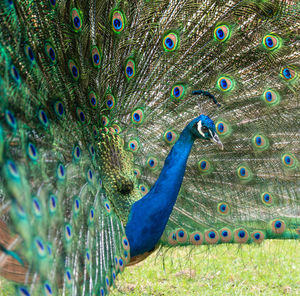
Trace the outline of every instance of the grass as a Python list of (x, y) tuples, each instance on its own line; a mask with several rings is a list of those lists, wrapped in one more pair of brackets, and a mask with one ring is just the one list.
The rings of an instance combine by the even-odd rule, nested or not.
[(149, 295), (161, 296), (190, 295), (240, 295), (300, 295), (300, 246), (299, 241), (281, 241), (266, 241), (261, 245), (220, 245), (209, 248), (205, 246), (180, 248), (169, 250), (164, 249), (163, 252), (154, 254), (145, 261), (133, 267), (128, 267), (118, 280), (111, 294), (115, 296), (128, 295), (136, 296)]
[[(143, 262), (131, 267), (126, 268), (124, 273), (119, 275), (115, 286), (111, 291), (110, 296), (130, 295), (135, 296), (170, 296), (183, 295), (187, 296), (212, 295), (285, 295), (300, 295), (300, 241), (275, 241), (266, 241), (260, 245), (221, 245), (210, 247), (205, 246), (195, 247), (186, 247), (170, 249), (165, 248), (149, 257)], [(0, 278), (0, 296), (8, 296), (15, 295), (12, 285)]]

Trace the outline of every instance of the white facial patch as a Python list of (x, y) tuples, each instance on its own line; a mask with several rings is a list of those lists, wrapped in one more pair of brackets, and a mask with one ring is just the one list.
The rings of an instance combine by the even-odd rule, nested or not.
[(200, 134), (204, 137), (205, 137), (205, 136), (202, 130), (202, 124), (201, 119), (197, 124), (197, 129)]

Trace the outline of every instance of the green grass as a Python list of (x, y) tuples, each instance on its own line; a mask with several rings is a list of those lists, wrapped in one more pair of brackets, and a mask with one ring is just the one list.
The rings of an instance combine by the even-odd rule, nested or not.
[[(126, 268), (124, 273), (118, 276), (117, 282), (110, 295), (115, 296), (127, 295), (136, 296), (171, 296), (182, 295), (186, 296), (199, 295), (279, 295), (300, 295), (300, 241), (283, 241), (266, 241), (261, 245), (221, 245), (210, 247), (205, 246), (168, 249), (164, 248), (137, 265)], [(15, 295), (12, 285), (0, 278), (0, 296), (8, 296)]]
[(156, 253), (143, 262), (135, 266), (127, 268), (117, 281), (116, 286), (112, 291), (112, 296), (130, 295), (143, 296), (141, 295), (169, 296), (182, 295), (186, 296), (193, 295), (273, 295), (300, 295), (300, 246), (299, 241), (266, 241), (261, 245), (220, 245), (209, 248), (205, 246), (180, 248), (169, 250), (163, 249), (163, 253)]

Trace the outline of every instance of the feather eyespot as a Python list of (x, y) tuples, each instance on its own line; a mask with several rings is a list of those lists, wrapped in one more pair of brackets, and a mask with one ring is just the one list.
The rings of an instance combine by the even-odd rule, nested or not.
[(251, 172), (250, 168), (249, 168), (245, 165), (240, 165), (237, 170), (237, 174), (240, 180), (246, 182), (248, 182), (252, 180), (253, 176), (252, 172)]
[(46, 249), (43, 242), (41, 238), (35, 238), (34, 243), (35, 250), (36, 250), (38, 255), (40, 256), (38, 257), (44, 257), (46, 254)]
[(120, 134), (122, 130), (121, 131), (121, 127), (117, 124), (113, 124), (112, 127), (115, 131), (116, 134)]
[(89, 152), (92, 158), (96, 157), (95, 156), (95, 149), (93, 145), (91, 143), (88, 147)]
[(129, 150), (133, 152), (137, 152), (139, 148), (139, 142), (135, 139), (133, 139), (128, 142), (128, 146)]
[(178, 48), (179, 44), (179, 37), (177, 33), (171, 32), (164, 36), (163, 41), (163, 47), (166, 52), (172, 52), (176, 50)]
[(198, 163), (198, 166), (200, 173), (204, 174), (208, 174), (212, 172), (213, 171), (213, 167), (211, 163), (208, 159), (204, 158), (202, 159), (200, 159)]
[(35, 145), (29, 142), (27, 146), (27, 154), (31, 161), (32, 160), (34, 163), (37, 160), (38, 156), (38, 155)]
[(105, 127), (109, 124), (109, 120), (107, 116), (103, 115), (101, 118), (101, 123), (103, 127)]
[(222, 137), (226, 137), (230, 135), (232, 130), (229, 124), (223, 120), (220, 120), (216, 122), (216, 130), (218, 135)]
[(9, 127), (13, 129), (14, 130), (18, 129), (17, 128), (17, 123), (16, 119), (14, 115), (11, 111), (6, 109), (5, 112), (5, 120)]
[(49, 125), (49, 121), (47, 116), (44, 110), (40, 109), (38, 113), (38, 116), (39, 120), (44, 127), (47, 128)]
[(140, 186), (139, 184), (139, 189), (141, 193), (143, 196), (147, 194), (149, 190), (147, 186), (143, 184), (141, 184)]
[(34, 215), (39, 218), (42, 216), (41, 207), (39, 200), (35, 197), (32, 200), (32, 207)]
[(175, 100), (180, 100), (185, 97), (186, 87), (182, 84), (177, 84), (173, 86), (171, 92), (171, 98)]
[(19, 179), (20, 178), (19, 171), (15, 163), (11, 160), (7, 160), (6, 163), (5, 168), (6, 166), (6, 170), (8, 173), (9, 177), (11, 177), (15, 179)]
[(264, 102), (271, 106), (277, 105), (280, 101), (280, 96), (276, 91), (269, 89), (270, 90), (266, 90), (263, 94), (262, 99), (263, 97)]
[(23, 287), (19, 287), (17, 288), (18, 296), (29, 296), (31, 295), (27, 288)]
[(91, 224), (94, 222), (95, 213), (95, 209), (93, 208), (91, 208), (89, 214), (89, 216), (88, 223)]
[(125, 69), (125, 73), (127, 80), (132, 80), (130, 79), (134, 78), (135, 74), (135, 63), (133, 59), (128, 59), (126, 62)]
[(51, 8), (55, 8), (56, 4), (57, 4), (57, 1), (55, 0), (49, 0), (49, 3)]
[(86, 175), (87, 180), (89, 183), (93, 183), (93, 179), (94, 175), (92, 170), (90, 169), (88, 169)]
[(81, 123), (85, 123), (86, 119), (85, 115), (84, 113), (80, 107), (77, 107), (76, 110), (76, 114), (78, 119)]
[(285, 153), (285, 155), (284, 153), (281, 159), (282, 163), (284, 166), (285, 167), (289, 169), (294, 169), (296, 168), (298, 164), (298, 160), (297, 159), (293, 154), (289, 153)]
[(76, 81), (78, 80), (80, 76), (80, 72), (79, 69), (73, 60), (69, 60), (68, 65), (69, 70), (73, 79)]
[(285, 230), (286, 226), (284, 221), (279, 219), (278, 219), (271, 221), (272, 232), (278, 234), (282, 234)]
[(75, 32), (77, 32), (81, 31), (82, 27), (82, 19), (79, 12), (76, 8), (73, 8), (71, 11), (71, 13), (72, 25)]
[(225, 215), (229, 213), (229, 206), (225, 203), (219, 203), (218, 206), (218, 212), (221, 214)]
[(262, 146), (264, 143), (264, 139), (260, 136), (256, 136), (254, 140), (255, 144), (258, 146)]
[(219, 239), (219, 235), (218, 235), (217, 231), (216, 231), (213, 229), (209, 230), (208, 229), (205, 233), (205, 239), (208, 244), (213, 244), (217, 243)]
[(80, 209), (80, 201), (79, 197), (76, 197), (76, 195), (73, 201), (73, 209), (75, 216), (79, 213)]
[(206, 160), (201, 160), (203, 161), (199, 162), (199, 169), (203, 171), (207, 170), (209, 168), (209, 164), (208, 163)]
[(48, 204), (49, 208), (49, 211), (51, 215), (55, 214), (56, 213), (57, 205), (57, 197), (55, 195), (51, 194), (49, 198)]
[(95, 68), (99, 68), (101, 63), (102, 54), (100, 50), (99, 50), (97, 46), (93, 46), (91, 50), (92, 61), (93, 65)]
[(126, 263), (127, 265), (130, 261), (130, 255), (129, 250), (124, 250), (123, 254), (124, 254), (125, 265)]
[(104, 296), (105, 294), (104, 288), (102, 286), (100, 289), (100, 296)]
[(105, 279), (106, 287), (108, 291), (110, 288), (110, 282), (108, 276), (106, 276)]
[(81, 152), (80, 147), (76, 145), (73, 149), (73, 154), (72, 152), (73, 158), (75, 161), (76, 162), (78, 162), (79, 161), (81, 156)]
[(141, 174), (141, 173), (140, 169), (136, 168), (134, 170), (134, 172), (133, 172), (137, 179), (140, 178)]
[(55, 64), (56, 62), (56, 54), (54, 48), (50, 42), (46, 42), (45, 44), (45, 48), (46, 54), (52, 63)]
[(70, 224), (66, 224), (65, 229), (65, 233), (64, 231), (66, 241), (69, 242), (72, 240), (72, 226)]
[(59, 100), (60, 101), (56, 101), (54, 105), (54, 110), (56, 114), (59, 117), (57, 118), (62, 118), (64, 114), (64, 107), (63, 102)]
[(240, 171), (238, 172), (240, 177), (248, 177), (248, 173), (246, 168), (242, 167), (238, 170)]
[(178, 229), (176, 232), (176, 236), (177, 240), (179, 243), (183, 243), (187, 241), (188, 237), (187, 232), (183, 229)]
[(176, 245), (178, 244), (177, 239), (176, 233), (174, 232), (170, 232), (168, 236), (168, 243), (171, 245)]
[(44, 285), (44, 293), (46, 296), (50, 296), (53, 295), (51, 287), (49, 283), (47, 281)]
[(94, 138), (97, 138), (98, 134), (98, 130), (96, 126), (94, 124), (92, 128), (93, 132)]
[(240, 243), (245, 243), (247, 242), (249, 237), (248, 232), (244, 229), (241, 228), (234, 231), (234, 238), (235, 242)]
[(144, 113), (142, 109), (140, 108), (139, 108), (132, 112), (131, 120), (132, 118), (132, 123), (137, 124), (141, 124), (143, 122), (144, 118)]
[(105, 210), (106, 208), (107, 213), (110, 213), (111, 211), (111, 206), (109, 202), (107, 201), (105, 201), (104, 204)]
[(127, 238), (127, 237), (124, 236), (122, 239), (122, 243), (123, 247), (125, 250), (129, 250), (130, 249), (129, 242)]
[(24, 49), (26, 57), (27, 57), (28, 60), (32, 65), (35, 61), (35, 57), (32, 49), (29, 45), (25, 45)]
[(231, 78), (223, 76), (219, 78), (217, 82), (217, 88), (222, 91), (225, 92), (231, 91), (232, 90), (234, 86), (234, 82)]
[(254, 242), (257, 243), (261, 243), (264, 239), (264, 233), (260, 231), (256, 231), (252, 233), (251, 236)]
[(271, 194), (267, 192), (264, 192), (261, 196), (261, 198), (262, 202), (266, 205), (271, 205), (273, 201), (273, 198)]
[(220, 235), (220, 238), (222, 242), (227, 243), (231, 241), (232, 239), (232, 231), (228, 228), (223, 228), (219, 231)]
[(163, 136), (164, 140), (167, 144), (171, 144), (175, 143), (176, 139), (177, 139), (177, 135), (174, 131), (170, 130), (169, 130), (165, 131), (165, 132)]
[(196, 245), (201, 245), (203, 242), (203, 237), (202, 233), (196, 231), (194, 232), (189, 235), (190, 239), (189, 240), (191, 244)]
[(292, 67), (288, 66), (286, 67), (282, 67), (280, 73), (283, 79), (287, 81), (291, 81), (295, 79), (297, 77), (297, 73)]
[(149, 169), (154, 170), (156, 169), (158, 165), (158, 161), (157, 158), (153, 157), (149, 157), (147, 160), (146, 164)]
[(105, 105), (106, 103), (106, 107), (108, 110), (112, 110), (115, 106), (115, 99), (113, 95), (111, 94), (107, 94), (106, 96), (106, 100)]
[(222, 42), (224, 42), (229, 39), (230, 35), (230, 30), (228, 26), (224, 25), (219, 25), (221, 26), (217, 26), (214, 31), (214, 36), (215, 40)]
[(65, 274), (65, 279), (67, 287), (70, 287), (72, 284), (72, 279), (71, 270), (68, 268), (67, 267)]
[(11, 76), (17, 84), (19, 84), (21, 80), (21, 79), (18, 69), (13, 65), (11, 65), (11, 72), (10, 70)]
[(119, 268), (119, 263), (118, 256), (114, 256), (114, 262), (115, 268), (118, 272)]
[(85, 256), (87, 265), (89, 265), (91, 260), (91, 258), (89, 250), (87, 248)]
[(98, 100), (96, 95), (94, 91), (90, 91), (88, 96), (89, 100), (90, 106), (95, 109), (96, 107), (97, 109), (97, 104)]
[(279, 48), (281, 44), (281, 42), (280, 38), (273, 34), (269, 34), (265, 36), (264, 37), (262, 43), (264, 47), (268, 50), (274, 50)]
[(113, 12), (112, 19), (112, 28), (115, 33), (119, 34), (124, 30), (125, 26), (125, 18), (122, 12), (118, 10), (117, 10)]
[(222, 133), (226, 132), (226, 125), (225, 127), (224, 123), (220, 122), (217, 124), (217, 132), (220, 134), (224, 134)]
[(116, 273), (113, 269), (112, 273), (112, 277), (114, 282), (116, 279)]
[(64, 165), (60, 163), (61, 164), (58, 164), (56, 171), (58, 179), (62, 181), (63, 180), (65, 179), (66, 175), (66, 173)]
[(263, 151), (269, 148), (269, 143), (268, 138), (260, 134), (256, 134), (252, 139), (252, 145), (255, 150), (259, 151)]

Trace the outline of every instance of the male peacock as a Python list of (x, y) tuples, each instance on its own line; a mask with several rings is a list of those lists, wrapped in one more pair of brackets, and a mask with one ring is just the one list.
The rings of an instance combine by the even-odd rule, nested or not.
[(71, 0), (1, 0), (0, 67), (1, 124), (0, 129), (1, 202), (0, 274), (16, 282), (18, 295), (57, 295), (61, 288), (63, 295), (105, 295), (126, 264), (140, 261), (160, 244), (172, 245), (262, 242), (268, 238), (297, 239), (300, 231), (299, 182), (299, 42), (297, 34), (299, 23), (299, 5), (296, 1), (272, 0), (237, 1), (145, 0), (126, 1), (100, 0), (77, 1)]

